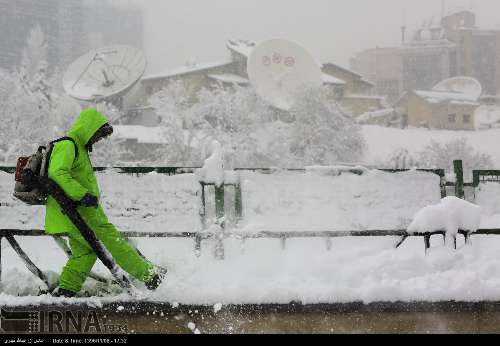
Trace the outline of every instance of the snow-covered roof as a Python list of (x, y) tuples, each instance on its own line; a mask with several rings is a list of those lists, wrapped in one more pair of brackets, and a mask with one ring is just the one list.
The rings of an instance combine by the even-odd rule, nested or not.
[(408, 43), (403, 45), (402, 49), (408, 50), (415, 49), (421, 49), (422, 47), (429, 48), (437, 48), (441, 49), (445, 48), (447, 49), (456, 47), (456, 44), (446, 39), (440, 39), (438, 40), (413, 40)]
[(168, 78), (182, 75), (190, 73), (198, 72), (214, 68), (221, 67), (232, 64), (232, 60), (227, 60), (223, 61), (201, 64), (195, 64), (191, 66), (183, 66), (169, 71), (164, 73), (155, 74), (149, 75), (143, 78), (142, 77), (142, 81), (150, 81), (158, 79)]
[[(114, 130), (113, 137), (124, 140), (135, 140), (140, 144), (153, 144), (168, 145), (173, 141), (168, 136), (168, 128), (161, 126), (152, 127), (136, 125), (113, 125)], [(207, 135), (202, 130), (194, 132), (184, 130), (184, 144), (197, 148)]]
[(328, 65), (335, 67), (356, 77), (360, 79), (363, 82), (372, 86), (375, 86), (375, 83), (365, 78), (360, 74), (359, 73), (338, 64), (330, 62), (327, 62), (322, 64), (322, 67), (324, 67)]
[(256, 46), (256, 42), (249, 40), (243, 40), (239, 39), (241, 40), (228, 40), (227, 45), (228, 48), (233, 51), (240, 54), (247, 58), (249, 57), (252, 51), (255, 47)]
[(161, 127), (150, 127), (135, 125), (113, 125), (114, 132), (112, 136), (118, 139), (130, 139), (137, 140), (138, 143), (149, 144), (168, 144), (169, 142), (165, 135), (165, 129)]
[(345, 95), (344, 98), (349, 99), (368, 99), (384, 101), (384, 96), (374, 95), (355, 94), (347, 94), (349, 95)]
[(328, 65), (330, 65), (346, 72), (356, 76), (362, 78), (363, 76), (356, 72), (352, 70), (338, 64), (331, 62), (326, 62), (321, 65), (324, 67)]
[(479, 105), (479, 103), (477, 103), (478, 99), (472, 95), (460, 93), (448, 92), (434, 91), (430, 91), (414, 90), (415, 94), (425, 99), (431, 103), (436, 103), (449, 102), (454, 101), (454, 104)]
[(325, 73), (322, 74), (323, 83), (326, 84), (341, 85), (345, 85), (346, 83), (344, 80), (337, 78), (329, 74)]
[(376, 118), (380, 118), (390, 116), (394, 114), (395, 110), (392, 108), (388, 108), (386, 109), (382, 109), (377, 111), (364, 113), (357, 117), (356, 120), (360, 123), (362, 123), (370, 120)]
[(251, 83), (248, 79), (235, 74), (226, 73), (224, 74), (209, 74), (208, 77), (220, 82), (225, 83), (243, 85), (248, 85)]

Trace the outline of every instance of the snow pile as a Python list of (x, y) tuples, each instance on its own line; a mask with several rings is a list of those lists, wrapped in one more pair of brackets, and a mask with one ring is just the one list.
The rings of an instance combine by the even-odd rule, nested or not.
[(210, 143), (210, 150), (211, 154), (210, 157), (205, 160), (204, 165), (201, 169), (196, 170), (196, 175), (199, 181), (209, 184), (214, 184), (217, 186), (221, 186), (224, 182), (224, 171), (223, 158), (222, 145), (217, 141), (215, 140)]
[(481, 207), (456, 197), (445, 197), (439, 204), (428, 206), (417, 212), (412, 222), (408, 228), (408, 233), (424, 232), (445, 231), (448, 239), (454, 238), (460, 230), (475, 232), (479, 229), (480, 223)]

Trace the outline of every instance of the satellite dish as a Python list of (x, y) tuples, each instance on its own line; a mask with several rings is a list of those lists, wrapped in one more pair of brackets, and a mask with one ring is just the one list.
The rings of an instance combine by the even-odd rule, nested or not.
[(432, 91), (449, 92), (458, 93), (466, 95), (469, 95), (471, 99), (478, 100), (482, 93), (482, 87), (479, 81), (473, 78), (469, 77), (459, 76), (461, 77), (455, 77), (443, 80), (434, 87)]
[(146, 61), (143, 52), (133, 47), (122, 45), (115, 45), (91, 51), (79, 58), (70, 65), (65, 74), (63, 80), (63, 85), (67, 94), (76, 99), (83, 101), (93, 101), (117, 97), (123, 94), (133, 87), (137, 81), (141, 78), (145, 71), (146, 67)]
[(252, 51), (247, 64), (247, 70), (249, 78), (256, 90), (257, 94), (277, 108), (287, 111), (293, 108), (295, 93), (303, 87), (322, 87), (322, 72), (320, 67), (309, 53), (303, 48), (297, 44), (283, 39), (273, 39), (258, 44)]

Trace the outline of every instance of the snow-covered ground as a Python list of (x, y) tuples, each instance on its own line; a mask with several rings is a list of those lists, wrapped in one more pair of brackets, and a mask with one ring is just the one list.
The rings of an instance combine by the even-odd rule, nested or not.
[[(396, 238), (334, 238), (328, 251), (325, 239), (290, 239), (283, 250), (280, 240), (261, 239), (251, 240), (226, 239), (225, 244), (225, 261), (214, 260), (214, 243), (210, 240), (203, 241), (201, 257), (195, 257), (193, 239), (140, 239), (137, 246), (156, 263), (169, 267), (168, 279), (155, 293), (146, 293), (142, 299), (190, 304), (269, 303), (287, 303), (293, 300), (306, 303), (363, 301), (464, 300), (471, 301), (500, 299), (500, 238), (475, 236), (472, 246), (464, 246), (461, 238), (458, 251), (443, 247), (441, 237), (433, 238), (431, 251), (425, 256), (422, 238), (410, 238), (398, 249), (394, 248)], [(434, 174), (413, 172), (394, 174), (370, 171), (360, 176), (347, 173), (337, 176), (312, 171), (307, 173), (276, 172), (272, 174), (242, 173), (244, 214), (242, 230), (250, 232), (260, 229), (283, 231), (309, 230), (394, 229), (407, 227), (416, 212), (425, 206), (440, 201), (439, 180)], [(103, 191), (103, 202), (112, 222), (124, 230), (171, 231), (200, 231), (198, 184), (193, 174), (170, 177), (153, 173), (139, 177), (108, 173), (98, 175)], [(30, 274), (4, 240), (2, 255), (3, 268), (0, 304), (12, 305), (54, 301), (49, 297), (26, 297), (37, 293), (42, 283)], [(0, 228), (42, 228), (44, 209), (24, 206), (11, 198), (12, 175), (0, 173)], [(21, 245), (44, 271), (60, 272), (66, 257), (51, 238), (19, 238)], [(476, 196), (482, 208), (483, 224), (500, 227), (500, 184), (482, 185)], [(80, 298), (97, 305), (110, 300), (126, 300), (132, 298), (123, 295), (109, 298)], [(108, 276), (100, 263), (94, 270)], [(88, 279), (86, 289), (93, 290), (94, 283)]]
[(500, 129), (495, 129), (476, 131), (460, 131), (438, 130), (414, 129), (404, 129), (406, 130), (370, 125), (362, 125), (363, 134), (367, 143), (367, 151), (362, 161), (364, 164), (376, 166), (382, 162), (386, 162), (394, 151), (401, 148), (408, 150), (409, 154), (415, 154), (422, 150), (434, 140), (439, 143), (446, 143), (463, 137), (467, 139), (469, 144), (479, 153), (490, 155), (495, 166), (490, 168), (496, 168), (500, 169), (500, 151), (497, 144), (500, 133)]

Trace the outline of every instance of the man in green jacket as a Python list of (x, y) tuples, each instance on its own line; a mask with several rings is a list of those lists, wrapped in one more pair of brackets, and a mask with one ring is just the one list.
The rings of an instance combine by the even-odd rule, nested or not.
[[(100, 192), (89, 155), (93, 145), (100, 140), (112, 134), (113, 130), (104, 116), (95, 109), (87, 109), (82, 112), (71, 129), (67, 134), (76, 144), (69, 140), (64, 140), (54, 144), (48, 168), (48, 177), (57, 183), (72, 200), (79, 204), (78, 211), (83, 218), (115, 260), (118, 265), (132, 276), (145, 283), (147, 288), (152, 290), (157, 288), (161, 282), (161, 278), (154, 265), (146, 260), (126, 241), (118, 230), (108, 220), (99, 202)], [(96, 254), (67, 216), (63, 214), (59, 204), (50, 196), (47, 201), (45, 227), (48, 234), (68, 233), (72, 255), (64, 268), (59, 281), (59, 286), (54, 294), (58, 296), (72, 297), (81, 290), (83, 284), (97, 259)]]

